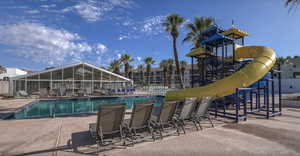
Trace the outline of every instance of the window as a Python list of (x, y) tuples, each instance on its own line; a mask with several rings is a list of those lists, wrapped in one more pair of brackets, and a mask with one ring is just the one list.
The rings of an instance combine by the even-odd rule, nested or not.
[(300, 78), (300, 72), (294, 72), (293, 74), (293, 78)]

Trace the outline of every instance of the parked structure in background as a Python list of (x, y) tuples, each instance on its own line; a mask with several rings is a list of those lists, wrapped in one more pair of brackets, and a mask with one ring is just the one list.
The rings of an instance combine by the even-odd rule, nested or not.
[(5, 96), (9, 94), (9, 79), (13, 77), (27, 74), (27, 71), (22, 70), (17, 68), (6, 68), (2, 66), (0, 66), (0, 95), (5, 95)]
[(82, 96), (99, 95), (103, 95), (110, 94), (111, 89), (128, 89), (133, 85), (133, 81), (120, 75), (111, 72), (101, 68), (85, 63), (80, 63), (61, 67), (59, 67), (34, 73), (21, 76), (14, 77), (10, 79), (10, 95), (19, 96), (24, 93), (26, 95), (36, 95), (41, 97), (62, 96)]
[[(163, 86), (171, 88), (179, 88), (180, 86), (180, 82), (177, 75), (178, 74), (174, 69), (173, 73), (168, 73), (168, 76), (164, 76), (164, 72), (162, 68), (152, 68), (149, 77), (150, 81), (150, 85)], [(185, 85), (186, 88), (190, 88), (191, 86), (191, 78), (192, 74), (191, 65), (187, 65), (185, 69), (183, 76), (183, 81)], [(140, 70), (135, 70), (132, 78), (136, 86), (137, 85), (142, 85), (143, 81), (147, 80), (147, 75), (148, 74), (144, 73), (144, 77), (141, 77), (141, 73)], [(195, 70), (194, 72), (197, 72), (197, 66)], [(194, 65), (194, 69), (196, 65)], [(163, 79), (167, 79), (166, 81)]]
[(282, 92), (285, 93), (299, 93), (300, 91), (300, 59), (299, 57), (296, 57), (292, 58), (287, 58), (287, 60), (283, 63), (281, 64), (282, 78)]
[(6, 68), (6, 72), (5, 72), (1, 74), (0, 75), (0, 80), (7, 80), (12, 77), (23, 75), (26, 75), (27, 73), (28, 72), (18, 68)]
[(300, 58), (296, 57), (298, 58), (291, 58), (287, 60), (287, 61), (282, 64), (281, 63), (282, 79), (300, 79)]

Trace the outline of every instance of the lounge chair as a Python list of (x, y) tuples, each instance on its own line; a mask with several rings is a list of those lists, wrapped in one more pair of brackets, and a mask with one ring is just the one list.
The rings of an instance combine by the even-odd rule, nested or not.
[(153, 140), (155, 140), (153, 133), (152, 127), (150, 126), (150, 122), (152, 111), (154, 104), (154, 102), (150, 101), (152, 102), (146, 102), (136, 103), (133, 105), (133, 109), (131, 118), (128, 124), (127, 125), (128, 130), (130, 133), (132, 137), (132, 139), (136, 140), (138, 136), (137, 132), (142, 132), (146, 130), (150, 131), (149, 132), (152, 136)]
[(49, 92), (49, 96), (52, 97), (58, 96), (57, 95), (57, 91), (53, 89), (50, 89)]
[(98, 96), (107, 95), (108, 93), (109, 92), (101, 89), (95, 89), (93, 95)]
[(100, 105), (97, 118), (97, 123), (93, 123), (89, 125), (89, 130), (92, 137), (96, 139), (97, 144), (97, 148), (101, 146), (109, 145), (114, 143), (111, 139), (111, 141), (104, 140), (107, 138), (113, 138), (118, 135), (123, 145), (126, 145), (123, 122), (124, 116), (125, 115), (126, 103), (120, 103), (118, 104), (106, 104)]
[(22, 90), (18, 91), (18, 96), (23, 97), (29, 97), (29, 95), (26, 91)]
[[(193, 115), (193, 122), (198, 124), (201, 130), (203, 129), (200, 123), (203, 119), (208, 119), (210, 122), (213, 128), (214, 126), (210, 117), (210, 114), (209, 116), (208, 110), (212, 103), (214, 99), (213, 97), (204, 97), (198, 105), (198, 107)], [(198, 126), (196, 126), (197, 130), (199, 130)]]
[(176, 122), (179, 128), (180, 127), (183, 131), (185, 135), (185, 122), (186, 120), (193, 121), (193, 122), (196, 128), (197, 128), (197, 123), (193, 120), (193, 116), (192, 116), (195, 111), (196, 108), (199, 101), (199, 99), (195, 98), (187, 98), (182, 104), (180, 109), (179, 112), (176, 112)]
[(174, 118), (175, 111), (178, 104), (178, 102), (177, 101), (174, 101), (170, 102), (163, 102), (161, 105), (160, 111), (158, 115), (156, 120), (151, 120), (151, 122), (150, 124), (153, 130), (153, 134), (155, 133), (159, 133), (161, 139), (163, 139), (163, 132), (164, 132), (166, 127), (172, 127), (176, 128), (178, 134), (179, 136), (179, 129)]

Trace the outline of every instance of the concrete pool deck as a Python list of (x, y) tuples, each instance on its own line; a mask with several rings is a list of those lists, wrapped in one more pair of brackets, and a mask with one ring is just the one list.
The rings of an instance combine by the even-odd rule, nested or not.
[(36, 100), (37, 99), (0, 99), (0, 120), (5, 118), (10, 115), (12, 115), (12, 114), (26, 105), (27, 105), (32, 102)]
[[(137, 156), (141, 155), (145, 156), (162, 155), (169, 156), (178, 155), (231, 155), (300, 155), (300, 101), (289, 101), (283, 100), (284, 104), (283, 115), (269, 120), (250, 116), (246, 122), (241, 121), (239, 124), (227, 123), (215, 119), (216, 128), (207, 128), (210, 126), (205, 124), (206, 128), (202, 131), (196, 131), (194, 128), (190, 129), (186, 135), (173, 136), (154, 142), (145, 142), (126, 149), (116, 149), (100, 153), (100, 155), (113, 156), (119, 155), (126, 156)], [(79, 116), (37, 119), (15, 120), (0, 120), (0, 155), (96, 155), (95, 151), (96, 147), (88, 132), (88, 124), (96, 121), (96, 115), (83, 115)], [(13, 102), (18, 103), (19, 99)]]

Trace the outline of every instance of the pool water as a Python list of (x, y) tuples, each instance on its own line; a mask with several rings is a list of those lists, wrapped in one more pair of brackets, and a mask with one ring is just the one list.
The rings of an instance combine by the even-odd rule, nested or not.
[(78, 114), (83, 113), (93, 113), (97, 112), (100, 105), (103, 104), (108, 104), (121, 103), (125, 102), (127, 104), (127, 108), (130, 109), (135, 102), (140, 102), (155, 101), (155, 103), (154, 107), (156, 107), (160, 106), (161, 102), (163, 101), (163, 97), (159, 96), (146, 96), (140, 97), (134, 96), (136, 97), (120, 97), (98, 98), (94, 98), (76, 99), (72, 99), (50, 100), (42, 100), (38, 101), (26, 106), (22, 109), (14, 114), (13, 116), (9, 117), (9, 119), (24, 119), (35, 118), (48, 117), (61, 116)]

